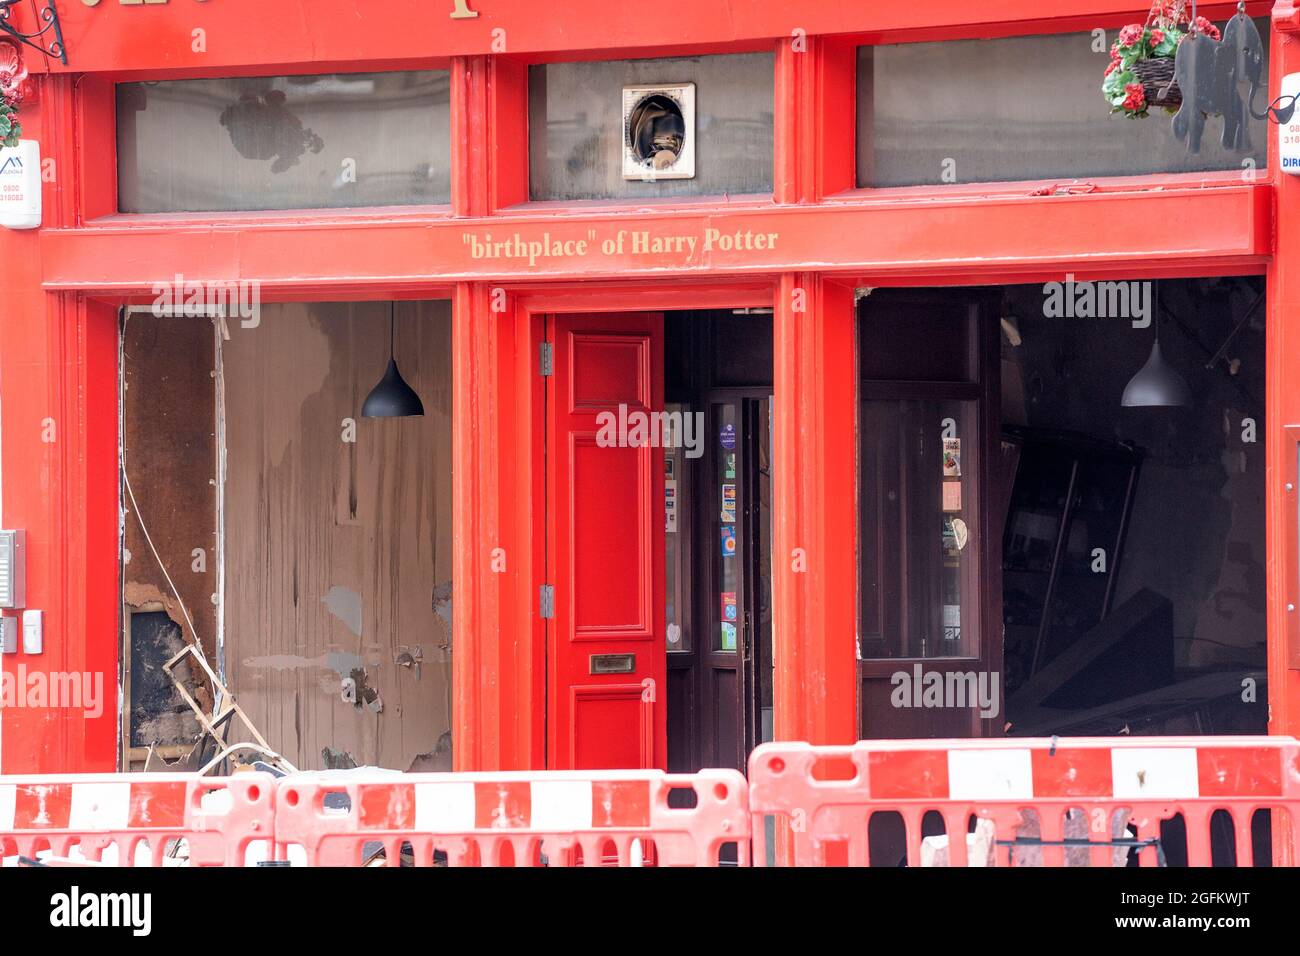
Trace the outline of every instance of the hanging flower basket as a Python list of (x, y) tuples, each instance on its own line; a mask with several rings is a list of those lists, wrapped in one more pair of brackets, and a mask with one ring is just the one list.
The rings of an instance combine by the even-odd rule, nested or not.
[(0, 147), (14, 147), (18, 145), (21, 135), (21, 127), (18, 122), (18, 110), (23, 98), (22, 85), (29, 75), (17, 46), (5, 39), (0, 41)]
[(1175, 112), (1182, 104), (1182, 93), (1175, 78), (1175, 56), (1179, 45), (1187, 35), (1198, 33), (1220, 40), (1219, 29), (1202, 15), (1192, 21), (1186, 11), (1184, 0), (1155, 0), (1146, 23), (1125, 25), (1111, 49), (1111, 59), (1104, 75), (1102, 91), (1113, 113), (1122, 113), (1131, 118), (1145, 118), (1153, 106)]

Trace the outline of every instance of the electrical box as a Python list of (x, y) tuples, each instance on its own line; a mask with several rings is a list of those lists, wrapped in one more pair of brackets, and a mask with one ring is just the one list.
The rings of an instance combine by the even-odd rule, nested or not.
[(25, 603), (25, 530), (0, 530), (0, 608), (11, 609), (24, 607)]
[(622, 171), (624, 179), (648, 181), (695, 178), (695, 87), (693, 83), (680, 84), (624, 87), (622, 100), (623, 126), (623, 156)]
[(0, 654), (16, 654), (18, 650), (18, 617), (0, 617)]

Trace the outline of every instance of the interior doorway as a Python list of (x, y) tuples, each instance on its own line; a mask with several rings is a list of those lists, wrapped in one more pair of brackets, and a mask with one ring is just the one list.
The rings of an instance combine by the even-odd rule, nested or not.
[(666, 390), (670, 409), (692, 417), (699, 441), (674, 447), (665, 459), (666, 501), (674, 502), (664, 522), (667, 573), (669, 768), (684, 773), (708, 766), (743, 769), (752, 748), (772, 736), (771, 461), (772, 435), (772, 317), (768, 313), (713, 311), (672, 313), (666, 317)]

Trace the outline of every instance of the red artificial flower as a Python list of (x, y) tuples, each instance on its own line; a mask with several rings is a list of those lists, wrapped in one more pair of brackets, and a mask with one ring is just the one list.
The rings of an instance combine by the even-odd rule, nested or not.
[(1131, 46), (1135, 45), (1141, 41), (1144, 33), (1144, 27), (1139, 24), (1131, 24), (1121, 29), (1118, 40), (1118, 45), (1122, 47)]
[(1197, 16), (1195, 23), (1195, 27), (1197, 31), (1216, 41), (1221, 39), (1221, 34), (1218, 28), (1209, 20), (1203, 16)]
[(1150, 41), (1153, 47), (1159, 46), (1160, 44), (1164, 42), (1165, 36), (1164, 31), (1158, 28), (1154, 28), (1151, 32), (1150, 37)]
[(0, 99), (6, 106), (17, 107), (22, 101), (23, 97), (21, 87), (15, 84), (15, 74), (8, 70), (0, 70)]
[(1124, 109), (1136, 112), (1139, 112), (1145, 108), (1147, 104), (1143, 87), (1141, 83), (1130, 83), (1125, 86), (1126, 97), (1122, 104)]
[(1109, 64), (1104, 73), (1104, 77), (1108, 76), (1120, 66), (1120, 61), (1116, 60), (1112, 60)]

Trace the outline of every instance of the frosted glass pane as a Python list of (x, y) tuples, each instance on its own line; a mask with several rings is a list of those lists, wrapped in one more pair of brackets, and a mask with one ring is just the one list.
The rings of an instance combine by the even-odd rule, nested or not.
[[(672, 197), (676, 196), (772, 193), (774, 56), (765, 53), (697, 57), (547, 64), (530, 69), (530, 193), (533, 200), (557, 200)], [(694, 83), (696, 87), (696, 177), (655, 182), (622, 179), (622, 90), (623, 86)]]
[[(858, 140), (857, 177), (860, 186), (900, 186), (944, 183), (945, 160), (949, 160), (956, 183), (1050, 179), (1238, 169), (1248, 157), (1264, 169), (1269, 132), (1267, 121), (1249, 121), (1249, 150), (1238, 153), (1221, 147), (1222, 119), (1209, 118), (1200, 154), (1193, 154), (1172, 134), (1172, 116), (1159, 108), (1140, 121), (1112, 114), (1100, 91), (1109, 52), (1094, 52), (1091, 33), (860, 47), (858, 70)], [(1265, 68), (1267, 72), (1268, 19), (1255, 20), (1265, 43)], [(1255, 110), (1262, 111), (1268, 97), (1263, 89), (1256, 95)], [(1107, 36), (1106, 50), (1116, 37), (1113, 30)]]
[(261, 210), (449, 203), (450, 192), (449, 75), (445, 70), (332, 75), (212, 79), (119, 84), (117, 91), (117, 125), (120, 211), (128, 212)]

